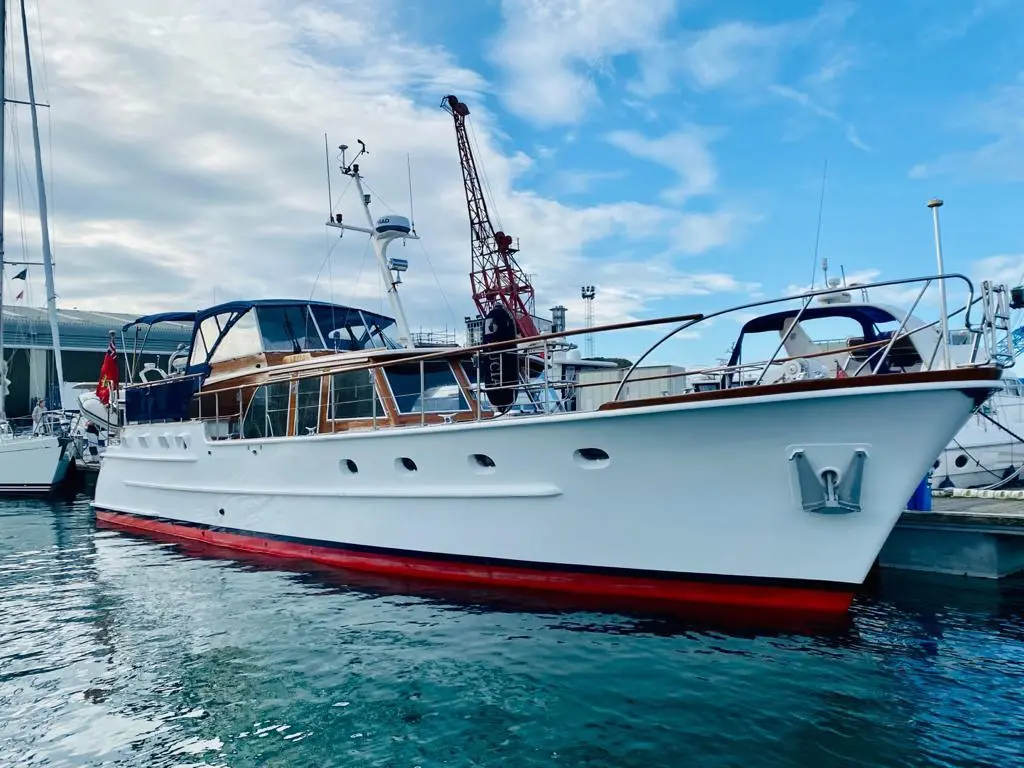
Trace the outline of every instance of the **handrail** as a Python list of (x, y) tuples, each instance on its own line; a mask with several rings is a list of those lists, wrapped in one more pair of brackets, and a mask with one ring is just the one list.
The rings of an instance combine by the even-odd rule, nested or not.
[[(903, 332), (909, 319), (912, 315), (923, 296), (931, 285), (932, 281), (927, 280), (910, 308), (904, 316), (899, 326), (890, 339), (888, 344), (882, 353), (872, 372), (877, 374), (898, 339)], [(866, 359), (858, 368), (855, 372), (855, 375), (861, 371), (868, 361)]]
[[(807, 297), (814, 298), (819, 296), (847, 292), (851, 286), (838, 286), (833, 288), (815, 290), (790, 296), (761, 300), (720, 310), (703, 316), (701, 322), (738, 311), (788, 302)], [(967, 284), (969, 300), (966, 305), (965, 326), (972, 331), (976, 330), (970, 324), (970, 308), (974, 302), (974, 287), (969, 278), (959, 273), (947, 273), (947, 274), (883, 281), (855, 286), (861, 290), (928, 281), (952, 279), (959, 279)], [(692, 327), (697, 322), (683, 322), (654, 343), (635, 361), (621, 381), (612, 401), (618, 400), (624, 387), (637, 367), (655, 350), (668, 340), (683, 330)]]
[[(683, 321), (698, 322), (704, 315), (688, 314), (647, 320), (631, 321), (592, 328), (576, 329), (478, 345), (439, 350), (427, 353), (381, 360), (368, 360), (363, 363), (344, 367), (344, 371), (374, 370), (399, 364), (417, 363), (421, 361), (470, 357), (479, 352), (492, 352), (513, 347), (520, 347), (544, 341), (589, 333), (630, 329)], [(304, 378), (322, 376), (325, 368), (332, 368), (334, 363), (344, 362), (344, 357), (339, 360), (334, 356), (324, 356), (305, 361), (309, 370), (299, 369), (275, 374), (272, 370), (266, 370), (269, 380), (299, 380)], [(238, 388), (237, 383), (223, 388), (204, 390), (204, 395)], [(359, 351), (370, 353), (370, 349)]]
[[(529, 407), (543, 413), (576, 410), (570, 405), (578, 390), (613, 384), (607, 381), (578, 383), (573, 375), (551, 378), (547, 370), (552, 342), (556, 345), (568, 337), (603, 331), (622, 330), (666, 324), (677, 324), (670, 331), (648, 348), (619, 381), (611, 401), (619, 400), (627, 383), (729, 372), (733, 374), (760, 368), (755, 385), (762, 381), (770, 367), (792, 361), (854, 353), (859, 350), (875, 349), (853, 374), (857, 376), (866, 364), (874, 376), (882, 363), (873, 364), (880, 352), (883, 361), (898, 341), (935, 326), (938, 321), (920, 324), (908, 331), (907, 326), (922, 298), (935, 281), (942, 279), (959, 279), (967, 284), (969, 301), (948, 317), (964, 314), (964, 323), (970, 333), (981, 334), (985, 326), (973, 327), (970, 318), (972, 306), (983, 298), (975, 297), (973, 285), (963, 274), (884, 281), (859, 288), (924, 283), (923, 287), (891, 338), (780, 357), (788, 337), (815, 297), (848, 291), (848, 286), (837, 286), (808, 293), (756, 301), (707, 314), (691, 314), (610, 324), (593, 328), (581, 328), (464, 347), (423, 350), (411, 350), (412, 354), (375, 355), (376, 349), (324, 355), (289, 365), (227, 375), (212, 387), (195, 392), (191, 397), (198, 402), (200, 421), (245, 419), (245, 390), (266, 384), (328, 378), (334, 373), (367, 371), (372, 389), (373, 429), (378, 427), (378, 405), (385, 407), (385, 424), (394, 416), (395, 404), (392, 400), (378, 401), (378, 381), (373, 372), (401, 365), (419, 364), (419, 406), (409, 410), (399, 407), (398, 416), (419, 415), (414, 420), (400, 419), (400, 423), (426, 425), (429, 412), (431, 419), (450, 410), (449, 422), (457, 411), (473, 414), (478, 421), (485, 409), (491, 415), (501, 410), (482, 403), (488, 393), (504, 390), (519, 390), (528, 393)], [(744, 363), (738, 362), (650, 376), (636, 376), (639, 365), (656, 348), (683, 329), (713, 318), (745, 309), (800, 300), (802, 305), (778, 346), (767, 361)], [(517, 376), (515, 382), (488, 386), (481, 375), (481, 356), (508, 349), (515, 350), (518, 368), (531, 359), (544, 366), (545, 373), (539, 382), (528, 373), (526, 383)], [(424, 367), (425, 361), (450, 361), (460, 390), (467, 402), (467, 408), (446, 408), (447, 394), (428, 397)], [(318, 413), (339, 428), (338, 420), (354, 420), (350, 428), (361, 428), (362, 416), (334, 417), (332, 408), (343, 404), (330, 391), (322, 396)], [(131, 383), (126, 389), (142, 389), (165, 385), (169, 380), (204, 379), (209, 373), (190, 373), (156, 381)], [(220, 396), (229, 394), (238, 400), (229, 413), (221, 410)], [(475, 384), (469, 369), (470, 382), (466, 391), (466, 377), (458, 361), (477, 366)], [(355, 394), (351, 403), (363, 403), (369, 408), (362, 395)], [(978, 354), (971, 354), (970, 363), (977, 365)], [(327, 417), (323, 416), (323, 398), (327, 403)], [(563, 365), (572, 366), (574, 361), (564, 359)], [(238, 381), (244, 374), (249, 376), (245, 381)], [(213, 398), (212, 409), (207, 398)]]

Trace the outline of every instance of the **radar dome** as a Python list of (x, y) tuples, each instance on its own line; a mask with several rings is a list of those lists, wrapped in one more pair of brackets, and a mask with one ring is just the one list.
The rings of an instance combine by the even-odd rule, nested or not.
[(409, 234), (411, 231), (411, 223), (409, 219), (403, 216), (397, 215), (387, 215), (378, 218), (375, 227), (375, 231), (380, 234), (391, 232), (402, 234)]

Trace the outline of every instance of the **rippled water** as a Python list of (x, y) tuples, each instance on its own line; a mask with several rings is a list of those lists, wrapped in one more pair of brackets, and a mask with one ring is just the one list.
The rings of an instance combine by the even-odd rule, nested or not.
[(512, 603), (507, 596), (439, 592), (417, 585), (348, 580), (336, 573), (307, 574), (201, 553), (96, 528), (86, 499), (66, 503), (0, 502), (0, 765), (7, 766), (763, 766), (1015, 766), (1024, 756), (1024, 589), (1020, 581), (999, 584), (934, 577), (892, 575), (855, 603), (850, 619), (826, 628), (743, 629), (730, 625)]

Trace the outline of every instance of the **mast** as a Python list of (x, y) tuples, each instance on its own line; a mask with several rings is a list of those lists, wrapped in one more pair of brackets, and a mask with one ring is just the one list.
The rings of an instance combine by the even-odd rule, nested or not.
[(361, 147), (360, 151), (351, 162), (346, 162), (345, 154), (348, 145), (340, 145), (341, 172), (354, 180), (368, 224), (367, 228), (344, 223), (342, 214), (335, 214), (327, 221), (327, 225), (338, 229), (356, 231), (370, 235), (378, 267), (386, 285), (389, 302), (398, 327), (398, 341), (405, 348), (413, 347), (412, 338), (397, 287), (401, 282), (397, 274), (406, 270), (408, 265), (403, 259), (388, 259), (386, 255), (389, 246), (395, 239), (418, 239), (410, 221), (404, 217), (395, 215), (382, 218), (375, 224), (369, 208), (370, 195), (365, 193), (357, 159), (364, 154), (368, 154), (365, 145), (361, 140), (357, 140)]
[(62, 356), (57, 315), (52, 256), (49, 236), (48, 213), (38, 126), (37, 111), (32, 70), (25, 0), (21, 0), (20, 4), (29, 98), (33, 136), (39, 205), (39, 214), (42, 240), (43, 260), (47, 297), (47, 307), (52, 338), (57, 378), (57, 389), (56, 408), (63, 411), (62, 390), (64, 381), (62, 363)]
[(3, 309), (4, 277), (4, 223), (3, 219), (5, 182), (6, 90), (6, 0), (0, 0), (0, 423), (5, 420), (6, 375), (7, 375), (3, 335), (4, 326)]

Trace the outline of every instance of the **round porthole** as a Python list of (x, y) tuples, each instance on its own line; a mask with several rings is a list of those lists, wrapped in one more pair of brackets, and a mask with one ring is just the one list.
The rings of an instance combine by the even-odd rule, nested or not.
[(344, 459), (340, 461), (340, 468), (343, 474), (356, 474), (358, 471), (358, 465), (351, 459)]
[(941, 462), (940, 460), (936, 460), (933, 465), (933, 469), (936, 470), (940, 467)]
[(489, 456), (485, 454), (471, 454), (469, 457), (469, 465), (479, 474), (490, 474), (494, 472), (496, 468), (495, 461)]
[(955, 459), (954, 463), (957, 468), (962, 468), (966, 466), (968, 462), (967, 456), (963, 454), (959, 454)]
[(415, 462), (411, 458), (405, 457), (399, 457), (395, 462), (396, 469), (405, 472), (416, 472), (418, 468)]
[(575, 463), (584, 468), (593, 469), (606, 467), (610, 462), (610, 458), (607, 452), (599, 448), (582, 448), (575, 451), (573, 455)]

